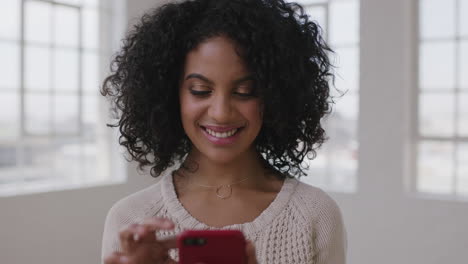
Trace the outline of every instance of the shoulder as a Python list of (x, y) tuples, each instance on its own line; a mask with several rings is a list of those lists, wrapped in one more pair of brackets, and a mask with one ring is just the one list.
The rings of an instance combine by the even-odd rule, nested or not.
[(292, 197), (293, 202), (298, 209), (307, 220), (312, 222), (313, 224), (317, 224), (325, 222), (332, 222), (335, 224), (339, 224), (342, 220), (341, 211), (337, 203), (331, 196), (321, 189), (317, 187), (310, 185), (298, 180), (298, 184)]
[(119, 233), (122, 229), (129, 225), (129, 224), (142, 221), (148, 217), (156, 215), (163, 208), (163, 202), (160, 185), (161, 185), (161, 179), (157, 183), (121, 199), (114, 204), (108, 211), (104, 226), (102, 245), (102, 258), (106, 257), (114, 251), (120, 251)]
[(161, 179), (154, 184), (150, 186), (125, 197), (117, 201), (110, 209), (107, 216), (107, 220), (112, 220), (117, 222), (126, 223), (135, 222), (143, 219), (158, 212), (162, 208), (163, 204), (163, 200), (161, 192)]

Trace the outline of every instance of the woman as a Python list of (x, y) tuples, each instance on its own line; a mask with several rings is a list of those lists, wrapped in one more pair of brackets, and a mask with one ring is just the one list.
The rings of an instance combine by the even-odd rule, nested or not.
[(346, 235), (339, 208), (329, 196), (319, 189), (300, 182), (295, 178), (306, 175), (301, 164), (308, 155), (315, 157), (315, 150), (325, 141), (325, 133), (320, 123), (321, 119), (331, 111), (332, 100), (330, 94), (331, 67), (326, 53), (330, 51), (320, 34), (320, 28), (308, 19), (299, 5), (286, 3), (282, 0), (197, 0), (167, 4), (148, 13), (126, 38), (122, 50), (113, 61), (113, 73), (105, 80), (101, 93), (111, 99), (120, 115), (118, 126), (121, 132), (120, 144), (127, 148), (131, 156), (141, 166), (151, 166), (151, 176), (162, 178), (157, 183), (117, 202), (107, 216), (103, 240), (103, 258), (105, 263), (172, 263), (178, 258), (174, 236), (187, 229), (240, 229), (249, 241), (246, 250), (249, 263), (345, 263)]

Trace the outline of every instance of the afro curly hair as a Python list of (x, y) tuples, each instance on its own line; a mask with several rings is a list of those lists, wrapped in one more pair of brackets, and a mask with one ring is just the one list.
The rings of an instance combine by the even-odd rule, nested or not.
[(151, 166), (150, 174), (155, 178), (177, 161), (181, 161), (191, 149), (191, 144), (182, 127), (178, 96), (181, 75), (187, 53), (209, 38), (223, 35), (232, 40), (241, 50), (239, 54), (253, 75), (259, 95), (264, 104), (263, 123), (261, 130), (254, 143), (257, 150), (268, 164), (283, 175), (300, 177), (305, 175), (302, 163), (305, 157), (313, 159), (317, 155), (316, 151), (327, 138), (320, 120), (331, 112), (333, 100), (330, 94), (330, 83), (333, 79), (333, 67), (327, 55), (332, 52), (323, 38), (321, 28), (306, 15), (300, 5), (279, 0), (191, 0), (166, 4), (145, 14), (123, 40), (123, 48), (114, 56), (111, 66), (111, 74), (105, 79), (100, 92), (111, 101), (113, 113), (117, 114), (118, 124), (106, 124), (110, 127), (119, 127), (121, 135), (118, 142), (127, 149), (133, 160), (137, 161), (139, 170), (146, 166)]

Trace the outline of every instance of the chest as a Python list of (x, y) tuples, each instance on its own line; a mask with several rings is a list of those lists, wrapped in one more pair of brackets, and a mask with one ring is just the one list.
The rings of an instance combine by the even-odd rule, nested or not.
[(253, 195), (245, 194), (225, 199), (220, 199), (215, 196), (211, 197), (209, 195), (199, 196), (192, 196), (188, 195), (180, 198), (180, 201), (185, 208), (193, 217), (209, 226), (220, 227), (236, 224), (240, 224), (254, 221), (273, 201), (275, 197), (275, 194), (266, 193), (259, 195), (260, 194)]

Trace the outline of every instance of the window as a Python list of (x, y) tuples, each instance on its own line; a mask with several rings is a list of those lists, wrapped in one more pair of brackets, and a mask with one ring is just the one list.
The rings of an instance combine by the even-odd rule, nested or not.
[(308, 176), (303, 178), (303, 181), (331, 191), (346, 192), (354, 192), (356, 188), (356, 174), (358, 163), (358, 153), (357, 130), (359, 95), (359, 0), (305, 0), (298, 2), (303, 5), (307, 14), (322, 27), (327, 41), (336, 54), (331, 54), (333, 64), (337, 67), (336, 72), (335, 87), (346, 95), (339, 97), (339, 93), (334, 90), (332, 95), (337, 96), (335, 100), (336, 104), (330, 117), (323, 122), (329, 139), (318, 152), (317, 158), (309, 162)]
[(2, 22), (0, 28), (0, 70), (2, 77), (0, 81), (0, 195), (7, 195), (70, 188), (118, 180), (110, 169), (110, 148), (109, 133), (106, 129), (101, 100), (99, 90), (102, 60), (109, 57), (110, 35), (110, 21), (113, 16), (112, 6), (104, 1), (92, 0), (3, 0), (0, 15)]
[(413, 185), (416, 192), (420, 193), (446, 195), (455, 197), (468, 196), (468, 52), (468, 0), (419, 0), (419, 72), (417, 96), (415, 96), (417, 111), (415, 132), (416, 148), (414, 152), (417, 160), (415, 169), (417, 177)]

